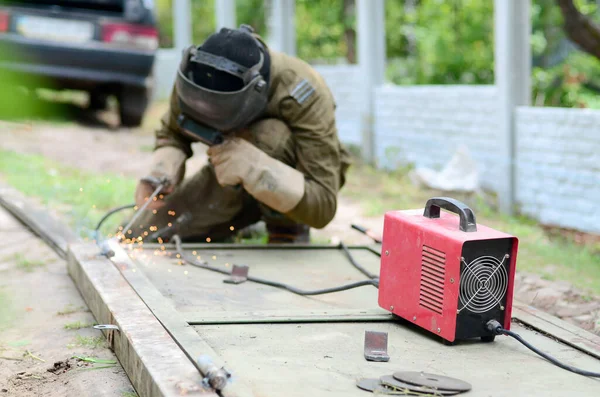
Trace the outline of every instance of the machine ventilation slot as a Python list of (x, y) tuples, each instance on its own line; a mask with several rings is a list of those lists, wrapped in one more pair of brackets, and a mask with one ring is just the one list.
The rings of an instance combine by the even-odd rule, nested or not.
[(443, 310), (445, 270), (445, 265), (446, 257), (445, 253), (430, 247), (424, 245), (422, 249), (421, 280), (420, 278), (420, 306), (424, 307), (436, 313), (441, 315)]

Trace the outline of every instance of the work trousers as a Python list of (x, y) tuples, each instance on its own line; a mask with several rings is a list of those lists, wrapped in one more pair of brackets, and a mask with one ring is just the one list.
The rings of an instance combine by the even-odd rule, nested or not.
[[(146, 242), (151, 233), (174, 224), (177, 228), (176, 232), (184, 241), (205, 242), (224, 242), (234, 236), (239, 230), (264, 220), (271, 235), (299, 232), (308, 236), (308, 226), (299, 225), (282, 214), (273, 210), (255, 199), (241, 187), (227, 186), (223, 187), (218, 183), (213, 166), (209, 163), (190, 178), (185, 178), (173, 192), (165, 197), (165, 205), (154, 213), (149, 210), (142, 214), (131, 228), (132, 234), (126, 237), (142, 236)], [(292, 167), (296, 166), (295, 150), (291, 132), (285, 123), (276, 119), (265, 119), (254, 123), (243, 137), (270, 156)], [(176, 222), (177, 218), (186, 213), (191, 216), (191, 220), (179, 226)]]

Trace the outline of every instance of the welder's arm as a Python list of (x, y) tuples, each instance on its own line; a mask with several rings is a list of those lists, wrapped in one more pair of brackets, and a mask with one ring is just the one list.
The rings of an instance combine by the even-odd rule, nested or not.
[[(188, 158), (192, 157), (193, 153), (191, 145), (192, 141), (183, 134), (177, 122), (177, 118), (180, 113), (175, 87), (173, 87), (170, 98), (170, 103), (169, 108), (161, 119), (161, 126), (155, 132), (155, 152), (161, 151), (166, 154), (154, 156), (154, 166), (161, 162), (163, 163), (169, 160), (170, 164), (182, 166)], [(166, 150), (162, 148), (170, 148), (170, 150)]]
[(315, 228), (323, 228), (334, 218), (337, 208), (337, 196), (340, 186), (340, 170), (341, 156), (335, 120), (335, 109), (332, 97), (322, 92), (315, 92), (313, 98), (302, 105), (298, 104), (293, 98), (286, 99), (281, 106), (281, 114), (288, 124), (295, 139), (297, 164), (296, 169), (304, 175), (304, 193), (302, 198), (296, 206), (285, 215), (299, 223), (305, 224)]

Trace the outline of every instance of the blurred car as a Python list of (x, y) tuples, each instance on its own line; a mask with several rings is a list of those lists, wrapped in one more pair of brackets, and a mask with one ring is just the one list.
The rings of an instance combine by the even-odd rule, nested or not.
[(90, 93), (90, 107), (104, 109), (108, 96), (115, 95), (118, 101), (121, 125), (131, 127), (140, 125), (150, 100), (153, 86), (152, 70), (158, 45), (158, 35), (152, 0), (0, 0), (0, 69), (32, 77), (48, 86), (42, 88), (80, 90)]

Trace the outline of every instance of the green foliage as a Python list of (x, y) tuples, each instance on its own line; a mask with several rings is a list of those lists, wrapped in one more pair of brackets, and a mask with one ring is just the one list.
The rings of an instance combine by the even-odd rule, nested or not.
[[(386, 0), (386, 19), (387, 79), (396, 84), (492, 84), (494, 80), (494, 17), (493, 2), (489, 0)], [(566, 40), (561, 12), (555, 0), (533, 0), (531, 45), (533, 54), (532, 95), (535, 104), (540, 106), (599, 107), (596, 91), (589, 88), (600, 73), (600, 62), (591, 56), (576, 50)], [(353, 0), (296, 0), (297, 51), (300, 57), (311, 62), (354, 62), (356, 18)], [(194, 42), (199, 43), (215, 30), (214, 0), (192, 0), (193, 36)], [(237, 22), (251, 24), (264, 37), (267, 33), (265, 18), (265, 0), (236, 0)], [(161, 47), (172, 46), (171, 0), (157, 0), (158, 13), (161, 30)], [(597, 1), (577, 0), (576, 4), (582, 12), (596, 21), (600, 20)]]
[[(71, 226), (78, 230), (82, 236), (87, 237), (98, 221), (106, 211), (112, 208), (132, 201), (136, 182), (134, 178), (125, 178), (119, 175), (90, 173), (74, 168), (68, 167), (38, 155), (21, 154), (10, 151), (0, 150), (0, 174), (7, 183), (28, 196), (40, 198), (43, 204), (60, 211), (71, 221)], [(122, 221), (123, 214), (113, 216), (103, 229), (108, 230), (115, 230), (118, 222)]]

